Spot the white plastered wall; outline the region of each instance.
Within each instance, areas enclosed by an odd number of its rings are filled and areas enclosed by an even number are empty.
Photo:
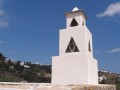
[[[82,33],[85,33],[85,29],[84,31],[85,27],[81,27],[77,26],[78,27],[73,27],[61,30],[60,31],[60,35],[59,50],[60,56],[65,54],[69,54],[64,52],[66,51],[66,50],[70,41],[70,40],[72,36],[78,48],[81,53],[85,53],[85,34]]]
[[[86,21],[84,17],[83,19],[84,15],[80,12],[76,12],[78,13],[74,13],[66,15],[67,18],[66,23],[66,28],[70,27],[71,23],[71,22],[73,19],[74,17],[77,22],[78,22],[79,26],[82,26],[83,21],[86,26]]]
[[[60,56],[52,57],[52,65],[53,63],[52,68],[52,84],[66,85],[75,84],[98,84],[98,79],[97,75],[98,75],[97,71],[98,73],[97,68],[97,61],[92,58],[86,57],[86,56],[79,53],[75,53],[71,55],[69,54],[64,56]]]
[[[98,84],[98,76],[97,59],[96,61],[93,57],[92,37],[92,35],[88,28],[86,27],[86,23],[85,18],[83,14],[84,13],[78,12],[76,13],[71,13],[66,15],[67,19],[67,22],[66,29],[64,29],[60,30],[59,35],[60,36],[59,41],[59,56],[56,56],[52,57],[52,84],[66,85],[71,84]],[[70,41],[71,37],[73,37],[74,41],[80,52],[76,52],[66,53],[66,50]],[[74,17],[77,22],[78,22],[78,26],[72,27],[70,27],[71,22],[73,19]],[[88,47],[89,41],[90,39],[91,52],[89,52]],[[82,25],[82,24],[84,20],[84,25]]]
[[[81,57],[81,55],[77,55],[77,53],[73,55],[53,57],[52,58],[52,65],[53,63],[52,70],[53,70],[52,77],[52,84],[66,85],[73,84],[86,84],[88,81],[88,60],[85,60],[85,56]]]
[[[92,35],[88,28],[85,26],[84,25],[85,29],[85,48],[86,50],[85,51],[87,55],[87,56],[92,57],[93,57],[93,50],[92,39]],[[90,40],[91,51],[90,53],[88,49],[89,43]]]
[[[92,36],[90,32],[89,31],[86,26],[81,27],[77,26],[78,27],[74,27],[60,30],[60,37],[59,50],[60,56],[58,56],[52,57],[52,84],[59,84],[63,85],[74,84],[96,84],[98,83],[97,76],[98,76],[97,71],[97,62],[93,57],[92,40]],[[69,53],[65,53],[66,50],[68,46],[69,42],[71,38],[72,36],[80,52]],[[89,39],[91,42],[91,54],[88,50],[88,47]]]
[[[98,84],[98,69],[97,60],[93,58],[88,58],[88,69],[89,73],[88,71],[89,75],[89,84]]]

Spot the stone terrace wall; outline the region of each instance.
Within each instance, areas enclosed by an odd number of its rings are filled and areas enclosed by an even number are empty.
[[[74,85],[76,86],[71,86],[72,88],[72,90],[116,90],[116,89],[115,85]]]
[[[0,90],[116,90],[116,89],[115,85],[101,85],[103,84],[93,85],[86,84],[80,85],[70,85],[66,86],[58,85],[53,85],[49,83],[50,84],[40,83],[0,83]]]
[[[46,89],[46,87],[42,87],[40,88],[39,86],[39,89],[34,89],[37,90],[116,90],[116,89],[115,85],[70,85],[68,86],[55,86],[49,87],[49,85]]]

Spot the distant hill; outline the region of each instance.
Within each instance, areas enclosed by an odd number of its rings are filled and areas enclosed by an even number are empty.
[[[9,59],[5,59],[7,58],[1,53],[0,54],[0,82],[19,82],[23,81],[30,82],[38,82],[36,83],[44,82],[51,82],[51,65],[47,65],[33,64],[30,62],[15,61],[15,62]]]

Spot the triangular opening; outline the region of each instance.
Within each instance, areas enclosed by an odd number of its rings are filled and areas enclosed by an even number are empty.
[[[66,50],[66,53],[75,52],[79,52],[79,50],[75,43],[74,39],[71,37],[71,39]]]
[[[78,26],[78,24],[76,20],[75,19],[74,17],[73,19],[70,26],[72,27],[77,26]]]
[[[90,41],[89,39],[88,49],[90,53],[91,52],[91,48]]]

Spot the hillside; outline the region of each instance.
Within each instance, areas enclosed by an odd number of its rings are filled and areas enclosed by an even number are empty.
[[[5,55],[4,57],[2,53],[0,53],[0,82],[19,82],[23,81],[28,82],[38,82],[36,83],[45,82],[50,82],[51,80],[51,65],[46,65],[32,64],[31,62],[27,62],[17,61],[13,62],[13,61],[9,59],[9,60],[7,59],[6,61]]]
[[[99,83],[102,84],[109,84],[116,85],[116,87],[117,89],[115,90],[120,90],[120,74],[113,73],[105,71],[99,71],[98,73],[99,79]]]

